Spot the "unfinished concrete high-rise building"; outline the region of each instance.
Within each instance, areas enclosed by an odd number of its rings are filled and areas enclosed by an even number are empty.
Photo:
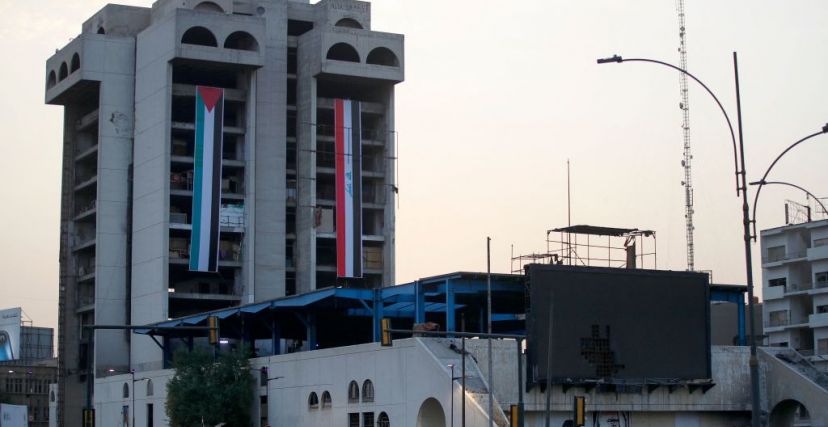
[[[139,325],[244,303],[249,303],[334,285],[377,287],[394,284],[395,163],[394,86],[404,78],[403,35],[371,31],[370,3],[349,0],[295,1],[291,0],[158,0],[149,8],[108,5],[83,23],[81,33],[46,61],[45,102],[64,106],[59,315],[60,423],[70,425],[80,418],[90,374],[97,375],[162,368],[164,358],[159,347],[148,338],[116,330],[91,331],[83,326],[95,324]],[[217,273],[192,272],[188,266],[192,222],[196,88],[202,86],[223,88],[223,148],[221,164],[221,208]],[[344,280],[337,273],[334,104],[337,99],[360,101],[361,224],[362,277]]]

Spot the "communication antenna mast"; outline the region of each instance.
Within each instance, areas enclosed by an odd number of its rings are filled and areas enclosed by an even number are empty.
[[[693,192],[691,176],[691,167],[692,161],[689,114],[689,105],[687,77],[684,73],[679,73],[680,83],[680,94],[681,98],[680,107],[682,111],[683,151],[682,165],[684,169],[684,179],[681,184],[684,188],[685,198],[686,237],[687,249],[687,271],[694,271],[694,230],[693,217],[694,211]],[[679,24],[679,45],[678,50],[680,58],[680,68],[687,70],[687,54],[686,33],[684,0],[676,0],[676,5]]]

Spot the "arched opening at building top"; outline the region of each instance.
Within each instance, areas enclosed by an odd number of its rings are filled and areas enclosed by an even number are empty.
[[[360,58],[358,53],[355,48],[350,45],[346,43],[341,42],[337,43],[330,47],[326,55],[326,59],[333,60],[345,61],[350,62],[360,62]]]
[[[74,72],[80,68],[80,58],[78,53],[75,53],[72,57],[71,61],[70,72]]]
[[[60,81],[64,80],[68,75],[68,66],[66,62],[63,62],[59,68],[58,79]]]
[[[195,6],[193,10],[223,13],[225,12],[221,6],[211,1],[203,1]]]
[[[340,27],[360,29],[363,29],[363,27],[359,22],[354,19],[350,18],[343,18],[336,22],[335,26]]]
[[[102,26],[98,28],[97,33],[98,34],[106,34],[106,32],[103,26]]]
[[[226,39],[224,43],[224,48],[241,50],[252,51],[258,51],[258,43],[254,37],[248,33],[243,31],[237,31],[230,34]]]
[[[188,29],[182,36],[181,41],[182,44],[187,44],[205,46],[214,47],[218,46],[216,38],[211,31],[206,28],[199,26]]]
[[[377,47],[371,51],[368,55],[366,59],[366,63],[370,64],[388,66],[399,67],[399,61],[397,57],[390,49],[383,47]]]
[[[51,70],[49,74],[47,80],[47,88],[50,88],[54,86],[57,82],[57,78],[56,74],[54,70]]]

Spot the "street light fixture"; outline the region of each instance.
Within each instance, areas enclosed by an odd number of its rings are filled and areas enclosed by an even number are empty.
[[[688,76],[702,86],[713,98],[719,107],[727,122],[733,144],[737,194],[742,196],[743,232],[748,299],[750,323],[750,357],[749,364],[751,381],[752,413],[752,427],[760,427],[761,422],[759,394],[758,360],[755,339],[754,303],[753,280],[750,225],[751,223],[748,202],[748,193],[744,153],[743,130],[741,116],[741,105],[737,54],[733,51],[733,59],[739,136],[738,153],[735,135],[731,121],[724,107],[712,91],[702,82],[688,71],[674,65],[661,61],[643,58],[636,58],[624,59],[618,55],[611,57],[597,60],[597,64],[631,62],[645,62],[657,64],[676,70]]]
[[[758,197],[758,191],[762,186],[767,185],[782,185],[795,188],[800,190],[804,192],[816,201],[820,206],[824,212],[828,215],[828,210],[818,197],[817,197],[812,193],[804,188],[798,185],[787,182],[781,181],[766,181],[762,180],[762,181],[751,182],[750,185],[758,185],[757,194]],[[757,236],[755,230],[755,226],[756,218],[755,214],[756,204],[759,201],[757,196],[754,205],[754,213],[753,217],[754,229],[754,237],[753,235],[754,241]]]
[[[759,195],[763,186],[771,183],[766,181],[767,178],[770,172],[780,159],[792,149],[802,143],[812,138],[823,134],[828,133],[828,123],[820,129],[821,130],[811,134],[795,142],[788,147],[774,159],[760,180],[755,182],[751,182],[750,185],[758,185],[756,195],[755,195],[752,215],[753,219],[753,238],[755,242],[758,236],[756,230],[756,212]],[[825,212],[825,206],[812,194],[803,188],[787,183],[778,182],[778,184],[788,185],[799,189],[807,193],[817,200]]]

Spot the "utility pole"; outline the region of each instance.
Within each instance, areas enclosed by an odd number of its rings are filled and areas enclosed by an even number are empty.
[[[493,389],[494,389],[493,376],[492,345],[492,338],[488,337],[488,372],[489,398],[488,407],[489,421],[488,423],[489,427],[493,427],[494,409],[493,402],[494,398]],[[488,334],[492,335],[492,299],[491,282],[490,247],[491,237],[487,237],[487,310]]]

